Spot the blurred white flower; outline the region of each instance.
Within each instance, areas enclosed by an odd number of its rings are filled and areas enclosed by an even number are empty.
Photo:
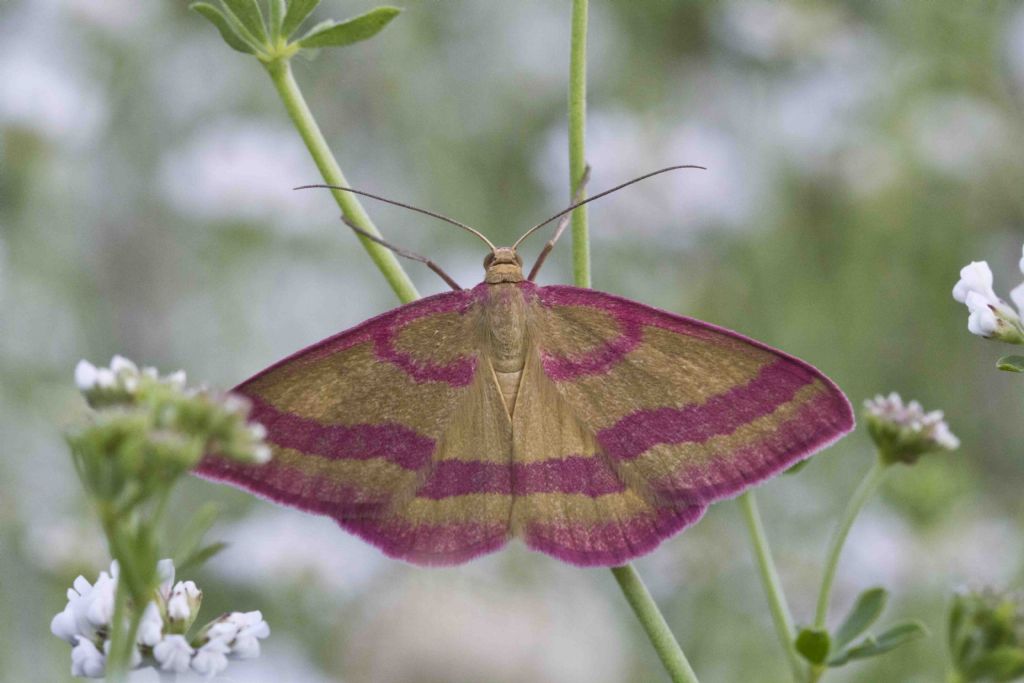
[[[959,281],[955,285],[952,291],[953,299],[968,306],[968,330],[973,334],[987,338],[992,338],[1009,343],[1024,343],[1024,325],[1021,320],[1021,315],[1024,311],[1024,282],[1011,290],[1010,297],[1016,306],[1016,310],[998,297],[993,288],[993,275],[987,261],[977,261],[969,264],[961,269]],[[1020,263],[1022,273],[1024,273],[1024,257]]]
[[[319,180],[319,176],[293,131],[281,125],[241,120],[215,122],[199,130],[192,138],[174,146],[162,163],[160,189],[168,201],[180,212],[201,221],[246,221],[264,224],[269,222],[288,225],[290,230],[298,231],[321,225],[315,221],[297,220],[297,216],[323,215],[325,197],[318,190],[292,191],[294,187]]]
[[[260,656],[260,640],[270,636],[270,629],[260,611],[234,612],[223,615],[200,629],[193,642],[188,641],[187,633],[198,612],[203,592],[191,581],[179,581],[171,587],[175,572],[172,561],[166,558],[158,563],[158,575],[161,581],[154,601],[147,604],[141,618],[130,663],[131,667],[156,666],[166,671],[183,673],[189,670],[211,677],[228,667],[228,659],[251,659]],[[102,572],[94,585],[80,575],[68,593],[68,605],[51,620],[51,630],[55,635],[72,644],[72,672],[74,676],[102,677],[109,648],[114,595],[117,587],[118,565],[114,561],[109,572]]]
[[[910,142],[918,158],[934,171],[956,178],[976,178],[990,172],[994,161],[1003,158],[1012,147],[1012,127],[998,108],[988,101],[965,94],[927,95],[913,106],[907,115]]]
[[[90,639],[78,635],[71,654],[71,675],[80,677],[93,678],[102,678],[105,673],[105,656]]]
[[[232,541],[229,547],[210,561],[209,568],[223,580],[256,588],[264,586],[268,580],[302,586],[306,591],[327,590],[336,598],[359,593],[372,580],[388,570],[390,564],[379,552],[351,535],[339,533],[337,525],[327,518],[313,518],[294,510],[266,506],[258,512],[251,514],[224,528],[221,533]]]
[[[179,582],[175,585],[167,602],[167,613],[170,620],[182,621],[189,625],[194,618],[194,613],[197,612],[202,598],[202,593],[192,581]]]
[[[153,656],[161,670],[183,674],[188,671],[195,650],[189,644],[183,635],[176,634],[165,636],[153,649]]]
[[[99,90],[84,73],[78,73],[74,64],[53,64],[53,56],[33,54],[31,48],[14,49],[8,44],[9,49],[0,55],[0,125],[7,127],[21,127],[60,144],[80,145],[95,139],[106,120],[108,113]]]
[[[155,646],[161,641],[164,627],[163,619],[159,608],[155,602],[150,602],[147,605],[139,625],[136,638],[138,644],[151,647]]]
[[[260,652],[259,640],[266,638],[270,635],[269,625],[264,621],[260,611],[252,611],[245,613],[236,612],[229,615],[228,619],[233,620],[238,628],[238,632],[232,644],[231,656],[241,659],[251,659],[259,656]]]
[[[228,665],[227,655],[230,650],[229,644],[220,639],[215,639],[209,641],[198,649],[192,659],[191,664],[192,670],[201,675],[212,677],[226,669]]]
[[[905,405],[899,394],[893,392],[886,396],[879,395],[864,402],[867,414],[868,430],[879,449],[880,456],[888,463],[900,462],[911,465],[922,455],[930,452],[955,450],[960,444],[959,440],[950,430],[940,410],[925,412],[919,402],[913,400]]]
[[[782,0],[735,0],[720,4],[715,28],[726,44],[737,51],[762,60],[777,59],[815,53],[825,48],[843,24],[841,13],[835,8],[824,6],[807,6]]]

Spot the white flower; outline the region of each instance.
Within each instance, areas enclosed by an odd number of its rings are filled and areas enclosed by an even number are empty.
[[[194,612],[197,608],[203,594],[191,580],[175,584],[167,604],[168,617],[172,620],[190,621]]]
[[[72,676],[92,678],[102,678],[105,673],[105,657],[90,639],[79,636],[71,654],[72,663],[71,672]]]
[[[969,310],[968,329],[972,334],[984,337],[992,337],[999,327],[995,312],[990,304],[982,295],[975,291],[971,291],[967,293],[965,302]]]
[[[960,272],[960,279],[953,288],[953,296],[955,300],[965,304],[969,293],[975,292],[982,296],[986,302],[994,304],[1000,301],[993,291],[993,275],[987,261],[975,261],[962,268]]]
[[[249,659],[258,657],[260,653],[259,639],[264,639],[270,635],[269,625],[263,620],[262,613],[258,610],[245,613],[234,612],[228,616],[228,620],[234,622],[238,627],[238,633],[233,642],[231,652],[232,657],[239,659]]]
[[[230,650],[229,644],[220,639],[212,639],[197,650],[192,660],[191,669],[197,673],[211,678],[227,668],[228,664],[227,655]]]
[[[126,374],[133,375],[137,375],[139,371],[137,365],[130,360],[120,355],[116,355],[112,357],[110,365],[110,370],[117,375]]]
[[[98,368],[97,373],[95,386],[99,388],[109,389],[115,387],[117,383],[116,375],[108,368]]]
[[[70,603],[63,610],[52,618],[50,627],[53,634],[74,645],[78,637],[78,630],[74,611]]]
[[[153,655],[162,670],[183,673],[188,671],[194,650],[183,636],[175,634],[167,636],[153,647]]]
[[[116,588],[118,567],[115,561],[111,566],[111,574],[102,571],[94,586],[82,576],[78,576],[67,593],[68,603],[63,611],[54,617],[51,622],[51,631],[56,635],[74,644],[78,635],[91,639],[95,637],[99,628],[108,626],[113,613]]]
[[[952,433],[944,420],[943,412],[939,410],[925,412],[919,402],[911,401],[905,405],[898,393],[892,392],[886,397],[879,395],[864,403],[867,413],[869,433],[879,449],[880,455],[888,463],[901,462],[912,465],[920,456],[930,452],[955,450],[960,444],[959,439]]]
[[[1012,290],[1010,296],[1017,308],[1016,310],[998,297],[993,290],[993,275],[986,261],[980,261],[971,263],[960,270],[960,279],[953,288],[952,295],[956,301],[966,304],[969,310],[968,329],[972,334],[1011,343],[1024,343],[1024,328],[1021,321],[1021,315],[1024,311],[1024,283]],[[1024,257],[1020,263],[1024,273]]]
[[[84,391],[94,388],[97,382],[97,369],[93,364],[83,359],[78,362],[75,368],[74,374],[76,386],[81,390]]]
[[[155,602],[149,602],[143,614],[140,622],[136,640],[139,644],[152,647],[161,641],[164,626],[162,617],[159,608]]]

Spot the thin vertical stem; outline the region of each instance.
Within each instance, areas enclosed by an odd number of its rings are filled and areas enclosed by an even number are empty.
[[[825,628],[832,588],[836,574],[841,553],[848,535],[857,516],[882,482],[888,471],[888,467],[879,456],[860,483],[851,498],[832,537],[826,558],[824,574],[818,598],[815,622],[815,628],[820,629]]]
[[[647,634],[649,639],[674,683],[699,683],[696,675],[671,631],[667,623],[636,570],[630,563],[623,566],[610,568],[626,598]]]
[[[586,58],[588,11],[588,0],[573,0],[572,11],[568,120],[569,126],[569,196],[573,197],[583,181],[587,166],[585,150],[586,110]],[[587,211],[587,206],[576,208],[572,215],[573,274],[576,287],[591,287],[591,271]]]
[[[317,124],[294,78],[288,58],[282,58],[265,64],[268,72],[294,124],[298,130],[321,174],[326,183],[331,185],[348,186],[348,183]],[[384,247],[367,238],[359,236],[360,241],[397,296],[404,304],[419,298],[419,293],[393,253]],[[363,230],[380,238],[379,232],[356,197],[351,193],[338,190],[331,191],[344,216]]]
[[[794,646],[795,631],[791,614],[777,570],[759,512],[754,493],[751,489],[738,498],[747,526],[764,589],[766,594],[777,635],[783,648],[795,682],[800,683],[805,677],[804,668]]]

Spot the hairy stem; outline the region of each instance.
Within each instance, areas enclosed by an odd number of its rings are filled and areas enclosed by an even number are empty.
[[[573,0],[572,13],[568,123],[569,127],[569,197],[573,197],[583,181],[587,166],[585,151],[586,107],[586,55],[588,12],[588,0]],[[572,239],[574,283],[580,287],[591,287],[591,271],[587,211],[587,206],[576,208],[572,215]]]
[[[644,629],[650,641],[674,683],[699,683],[698,679],[667,623],[637,572],[631,564],[610,568],[626,598]]]
[[[768,540],[761,519],[754,493],[751,489],[738,498],[745,520],[757,563],[759,572],[769,605],[776,632],[784,651],[795,682],[799,683],[805,679],[804,668],[795,647],[795,631],[791,614],[772,555]]]
[[[866,503],[879,487],[888,471],[888,467],[879,457],[858,486],[851,498],[832,536],[826,558],[823,578],[818,597],[815,621],[815,628],[820,629],[825,628],[831,594],[840,556],[846,540],[856,518]]]
[[[290,116],[327,184],[342,186],[349,185],[317,124],[294,78],[288,59],[282,58],[265,64],[267,70]],[[419,293],[393,253],[384,247],[367,238],[359,236],[360,241],[401,302],[407,303],[419,298]],[[344,216],[364,231],[378,237],[381,235],[354,194],[338,190],[331,190],[333,195]]]

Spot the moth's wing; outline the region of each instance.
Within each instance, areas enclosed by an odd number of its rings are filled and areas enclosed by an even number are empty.
[[[529,411],[531,392],[548,405],[557,403],[543,393],[557,395],[564,403],[549,412],[587,437],[583,444],[586,465],[610,488],[613,474],[621,490],[593,496],[586,504],[577,499],[553,498],[547,506],[516,505],[515,527],[530,546],[578,564],[618,564],[650,550],[666,538],[697,520],[709,503],[740,492],[821,449],[852,429],[854,416],[846,397],[827,377],[803,361],[724,329],[593,290],[557,286],[532,289],[527,320],[536,355],[535,379],[521,388]],[[562,462],[576,451],[556,442]]]
[[[510,423],[488,363],[479,357],[479,306],[471,291],[459,291],[429,297],[394,310],[305,349],[249,379],[234,390],[253,401],[252,419],[264,424],[274,457],[265,465],[243,465],[221,458],[207,457],[197,472],[208,478],[229,482],[272,500],[329,517],[392,556],[423,564],[455,564],[500,547],[507,541],[511,498],[509,491]],[[468,478],[462,475],[464,461],[482,462]]]

